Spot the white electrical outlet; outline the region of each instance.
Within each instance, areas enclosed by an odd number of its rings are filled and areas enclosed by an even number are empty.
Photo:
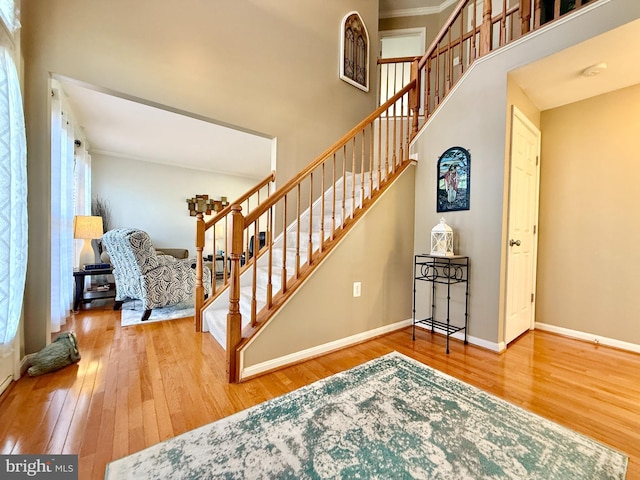
[[[354,282],[353,285],[353,297],[360,297],[361,295],[361,282]]]

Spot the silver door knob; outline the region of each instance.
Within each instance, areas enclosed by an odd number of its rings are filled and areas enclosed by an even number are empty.
[[[509,245],[512,246],[519,246],[521,245],[521,241],[519,240],[515,240],[511,239],[509,242]]]

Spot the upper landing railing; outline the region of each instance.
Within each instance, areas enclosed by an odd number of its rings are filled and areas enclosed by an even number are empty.
[[[419,85],[419,109],[413,121],[424,122],[434,111],[475,60],[520,38],[530,32],[538,29],[559,18],[598,0],[494,0],[490,1],[476,0],[462,0],[453,10],[449,18],[438,33],[425,54],[421,57],[379,59],[379,98],[381,104],[406,85],[409,80],[416,79]]]

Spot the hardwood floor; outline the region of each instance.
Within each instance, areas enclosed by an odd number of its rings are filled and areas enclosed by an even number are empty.
[[[395,350],[543,416],[625,452],[629,457],[627,479],[640,479],[640,355],[577,341],[538,331],[526,334],[501,355],[454,341],[449,355],[444,354],[444,338],[420,330],[414,343],[409,328],[236,385],[226,385],[224,352],[209,334],[196,334],[190,319],[178,320],[121,328],[118,314],[108,307],[91,307],[72,318],[66,328],[77,332],[82,358],[80,362],[57,372],[33,378],[25,376],[11,386],[0,399],[0,453],[66,453],[79,454],[79,479],[102,479],[106,463],[161,441]]]

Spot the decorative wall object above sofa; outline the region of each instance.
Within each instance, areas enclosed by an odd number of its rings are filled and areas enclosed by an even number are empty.
[[[192,198],[186,200],[190,214],[190,216],[196,216],[199,212],[210,216],[212,211],[217,212],[221,210],[229,204],[227,197],[223,196],[218,200],[210,199],[208,195],[196,195]]]

